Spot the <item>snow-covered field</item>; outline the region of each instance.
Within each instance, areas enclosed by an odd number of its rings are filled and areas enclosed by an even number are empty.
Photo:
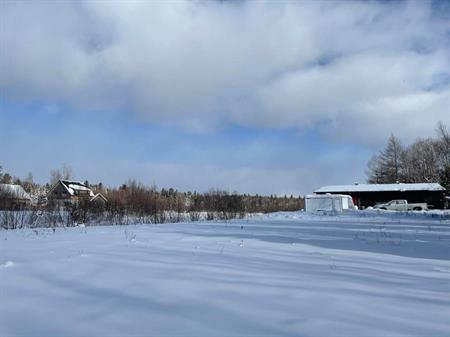
[[[114,226],[61,229],[25,229],[10,231],[0,230],[0,336],[327,336],[450,336],[450,221],[439,214],[404,214],[359,212],[354,215],[330,216],[313,216],[300,213],[279,213],[228,222],[212,222],[130,226],[122,227]]]

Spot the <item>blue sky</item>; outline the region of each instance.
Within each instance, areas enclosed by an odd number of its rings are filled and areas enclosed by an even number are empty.
[[[245,193],[276,194],[302,194],[326,184],[342,184],[365,180],[366,162],[392,132],[407,143],[418,137],[432,136],[439,119],[449,125],[449,34],[448,5],[444,2],[216,2],[122,2],[72,1],[26,3],[2,1],[0,40],[0,140],[2,145],[0,166],[20,177],[31,171],[38,182],[47,182],[50,171],[64,164],[72,167],[77,179],[116,185],[130,178],[161,187],[203,191],[218,188]]]
[[[348,181],[364,179],[364,172],[359,172],[360,168],[371,154],[371,150],[352,144],[338,144],[326,142],[313,130],[256,128],[229,125],[209,133],[193,133],[180,127],[132,121],[119,114],[107,114],[96,111],[71,111],[70,107],[59,107],[41,102],[22,104],[15,102],[1,102],[0,131],[5,140],[11,139],[2,156],[5,168],[23,177],[31,170],[38,181],[47,182],[51,169],[58,168],[64,163],[72,167],[76,177],[94,182],[102,181],[107,184],[120,184],[130,178],[135,178],[145,183],[165,187],[174,185],[178,188],[186,190],[207,190],[211,188],[224,188],[231,191],[236,190],[245,193],[260,193],[297,194],[316,187],[307,178],[314,177],[328,183],[336,181],[336,174],[325,172],[328,166],[338,164],[339,168],[350,171]],[[262,173],[264,179],[271,179],[273,170],[275,181],[260,181]],[[316,172],[318,168],[324,176],[319,177]],[[209,179],[201,179],[205,173]],[[354,164],[346,163],[350,159]],[[118,164],[121,170],[116,170]],[[164,170],[169,166],[169,172]]]

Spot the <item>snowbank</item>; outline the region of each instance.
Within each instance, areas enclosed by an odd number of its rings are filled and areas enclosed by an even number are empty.
[[[0,230],[0,336],[327,336],[448,336],[450,332],[450,261],[450,221],[442,218],[411,216],[389,216],[384,213],[330,216],[298,212],[257,216],[238,221],[187,223],[159,225],[119,226],[43,229]]]

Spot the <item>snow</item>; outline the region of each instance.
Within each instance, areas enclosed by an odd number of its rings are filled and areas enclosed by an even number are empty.
[[[393,191],[446,191],[440,184],[436,183],[399,183],[397,184],[363,184],[343,185],[339,185],[325,186],[320,188],[315,191],[315,193],[325,193],[342,192],[346,193],[351,192],[370,192]]]
[[[17,199],[22,199],[31,200],[31,198],[29,194],[24,190],[22,186],[18,185],[8,184],[0,184],[0,192],[2,192],[9,196],[10,196]]]
[[[83,186],[79,184],[68,184],[68,188],[72,196],[75,190],[76,191],[88,191],[90,196],[92,197],[96,196],[95,195],[91,189],[85,186]]]
[[[0,230],[0,336],[345,336],[450,336],[450,214],[442,212],[426,213],[417,212],[401,213],[369,211],[332,215],[317,215],[301,212],[258,215],[230,222],[208,222],[156,225],[84,227],[49,229]]]
[[[87,187],[79,185],[71,184],[69,184],[68,187],[74,190],[86,191],[90,191],[91,190]]]
[[[88,191],[90,196],[93,197],[95,196],[94,192],[88,187],[81,182],[64,180],[59,180],[57,184],[61,183],[63,187],[64,187],[72,197],[75,193],[75,191]],[[52,188],[54,188],[58,185],[56,185]]]

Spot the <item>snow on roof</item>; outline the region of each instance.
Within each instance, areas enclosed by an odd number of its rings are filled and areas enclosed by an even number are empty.
[[[31,198],[29,194],[24,190],[22,186],[18,185],[8,184],[0,184],[0,193],[1,193],[7,196],[17,199],[22,199],[31,200]]]
[[[75,181],[61,180],[62,185],[66,188],[70,195],[74,195],[75,193],[75,191],[88,191],[90,196],[92,197],[95,196],[95,195],[92,190],[83,183],[81,182]]]
[[[398,183],[396,184],[363,184],[343,185],[339,185],[325,186],[318,189],[313,192],[315,193],[353,192],[371,192],[394,191],[443,191],[446,189],[437,183]]]
[[[324,194],[316,195],[318,194],[314,194],[310,195],[306,195],[305,198],[308,199],[316,199],[331,198],[351,198],[351,196],[343,194]]]
[[[68,187],[74,190],[89,191],[90,189],[88,187],[74,184],[69,184]]]

